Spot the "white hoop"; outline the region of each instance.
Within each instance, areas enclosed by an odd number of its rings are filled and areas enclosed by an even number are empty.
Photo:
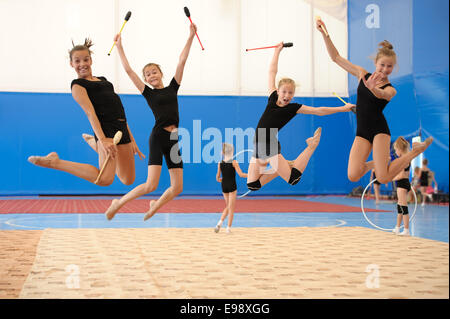
[[[241,151],[234,155],[232,159],[238,158],[236,157],[242,153],[247,152],[253,152],[253,150],[251,149],[245,149]],[[237,197],[240,198],[244,197],[251,192],[251,190],[248,190],[247,192]]]
[[[367,185],[362,194],[361,199],[361,209],[364,216],[367,221],[374,227],[384,231],[391,231],[394,229],[389,229],[380,227],[370,221],[366,214],[364,210],[364,203],[363,205],[365,195],[367,190],[376,180],[376,178],[375,178]],[[410,219],[410,221],[411,223],[414,218],[416,213],[417,205],[417,197],[413,187],[411,187],[411,189],[414,195],[415,201],[415,205],[413,213],[412,212]],[[403,224],[400,228],[404,227],[404,225]]]

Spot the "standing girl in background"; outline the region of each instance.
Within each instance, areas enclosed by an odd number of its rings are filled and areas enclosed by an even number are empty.
[[[432,195],[434,192],[438,187],[436,181],[434,177],[434,172],[431,171],[428,166],[428,160],[424,158],[422,161],[422,166],[420,169],[420,191],[422,195],[422,204],[420,205],[424,206],[427,198],[428,198],[431,203],[433,199]],[[434,188],[431,186],[434,181]]]
[[[359,79],[359,85],[357,91],[357,105],[356,109],[357,121],[356,135],[350,152],[348,164],[348,179],[355,183],[371,169],[375,168],[377,179],[380,183],[385,184],[392,181],[395,176],[408,166],[412,159],[419,155],[432,143],[433,139],[429,138],[421,143],[414,143],[412,151],[390,163],[390,131],[386,120],[383,114],[383,109],[397,93],[388,78],[397,62],[393,47],[388,41],[384,41],[379,44],[380,48],[377,53],[374,61],[375,69],[373,75],[360,66],[354,64],[340,56],[330,38],[323,22],[319,18],[316,22],[316,27],[322,34],[329,55],[332,61],[351,74]],[[368,157],[373,150],[373,161],[367,162]]]
[[[416,166],[414,169],[413,174],[411,186],[411,190],[412,189],[415,191],[416,195],[419,195],[420,193],[420,167]],[[412,191],[410,191],[409,194],[408,202],[414,201],[413,200],[413,198]]]
[[[228,220],[227,233],[231,233],[231,228],[234,215],[237,191],[236,178],[236,171],[241,178],[247,178],[247,174],[242,172],[238,163],[236,160],[233,160],[233,145],[227,143],[223,143],[223,148],[222,152],[223,156],[223,160],[218,163],[218,168],[217,172],[216,177],[217,182],[221,182],[222,190],[226,205],[219,221],[214,229],[216,233],[219,232],[221,226],[226,217],[228,216]]]
[[[84,45],[74,45],[69,52],[70,64],[74,69],[78,76],[71,84],[73,98],[81,107],[85,113],[95,134],[95,141],[89,143],[98,153],[99,168],[102,166],[108,155],[112,157],[107,164],[103,173],[96,185],[107,186],[113,183],[116,174],[124,185],[131,185],[135,180],[135,171],[134,154],[138,154],[142,160],[144,156],[138,149],[127,123],[123,106],[119,96],[114,91],[114,87],[105,77],[92,75],[92,61],[90,48],[93,44],[90,39],[85,39]],[[93,183],[99,175],[99,169],[93,165],[68,161],[60,159],[55,151],[44,157],[38,156],[29,156],[28,161],[39,166],[60,170],[79,177]],[[114,145],[113,138],[117,131],[121,131],[123,135],[118,145]]]
[[[125,55],[121,40],[121,35],[117,34],[115,39],[119,55],[124,69],[138,90],[145,98],[155,117],[155,123],[149,139],[149,156],[147,181],[136,187],[120,199],[114,199],[105,214],[108,220],[112,219],[122,206],[128,202],[156,190],[158,185],[162,167],[162,159],[165,158],[169,172],[171,185],[157,201],[151,199],[149,210],[144,217],[144,221],[152,217],[158,209],[181,193],[183,188],[183,164],[178,143],[178,132],[179,118],[177,93],[182,80],[184,69],[197,28],[195,24],[191,24],[189,37],[180,55],[175,74],[168,87],[164,87],[162,79],[163,75],[159,65],[152,63],[147,64],[143,69],[143,75],[145,82],[151,85],[153,89],[147,86],[131,68]]]
[[[410,171],[410,164],[396,176],[392,179],[395,181],[397,189],[397,200],[398,198],[397,207],[397,223],[393,231],[396,235],[408,236],[410,235],[409,226],[409,215],[407,197],[411,187],[409,179]],[[398,157],[406,156],[410,150],[409,148],[409,144],[403,137],[399,137],[394,143],[393,147],[394,147],[395,152]],[[400,228],[402,220],[404,225],[404,231],[400,233]]]

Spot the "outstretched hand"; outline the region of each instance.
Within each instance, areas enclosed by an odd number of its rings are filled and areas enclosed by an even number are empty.
[[[141,152],[137,145],[135,141],[132,141],[132,150],[134,155],[138,155],[141,160],[145,159],[145,155]]]
[[[368,89],[371,90],[375,88],[382,80],[384,76],[382,76],[384,75],[380,72],[375,71],[373,74],[372,73],[366,81],[365,77],[366,76],[362,77],[363,82]]]

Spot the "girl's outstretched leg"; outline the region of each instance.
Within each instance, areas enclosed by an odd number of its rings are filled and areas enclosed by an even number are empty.
[[[169,170],[170,178],[171,182],[171,186],[164,192],[158,200],[154,200],[150,201],[149,206],[149,210],[144,217],[144,221],[152,217],[161,207],[181,193],[183,188],[183,168],[173,168]]]
[[[132,190],[119,199],[114,199],[109,207],[105,213],[106,219],[111,220],[123,205],[131,201],[146,194],[153,192],[157,188],[159,181],[162,166],[158,165],[149,165],[148,168],[148,175],[146,183],[141,184],[136,187]]]

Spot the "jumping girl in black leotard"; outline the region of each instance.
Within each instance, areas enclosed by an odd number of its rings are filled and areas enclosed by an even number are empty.
[[[72,95],[76,102],[81,106],[89,121],[96,137],[89,143],[98,153],[98,161],[101,168],[108,155],[112,157],[96,185],[107,186],[113,183],[116,174],[124,185],[129,185],[133,183],[135,178],[135,166],[133,154],[138,154],[141,158],[145,157],[138,149],[127,123],[123,106],[119,96],[114,91],[113,85],[104,77],[92,75],[92,61],[90,48],[93,44],[90,39],[86,39],[84,45],[74,45],[69,52],[70,63],[79,77],[71,82]],[[56,152],[52,152],[45,157],[37,156],[32,156],[27,159],[32,163],[39,166],[61,170],[94,183],[99,174],[99,169],[93,165],[68,161],[60,159]],[[114,146],[113,139],[115,133],[122,130],[122,138],[118,144]]]
[[[146,82],[151,85],[153,89],[147,86],[131,68],[125,55],[121,40],[121,35],[117,34],[115,38],[119,55],[123,66],[128,75],[139,91],[145,98],[155,117],[155,124],[149,139],[149,156],[147,181],[135,188],[118,200],[114,199],[105,214],[110,221],[120,208],[128,202],[139,197],[154,191],[158,187],[162,166],[162,158],[165,157],[169,172],[171,185],[157,201],[151,200],[149,210],[144,217],[145,221],[154,215],[158,209],[181,193],[183,188],[183,165],[178,144],[178,129],[179,119],[177,93],[182,80],[184,69],[196,30],[195,24],[191,24],[189,37],[181,53],[174,76],[168,86],[164,87],[162,80],[162,73],[159,65],[152,63],[147,64],[143,69],[143,75]]]
[[[242,172],[238,163],[236,160],[233,160],[233,145],[224,142],[222,152],[223,156],[223,160],[218,163],[218,168],[216,176],[216,180],[221,183],[222,190],[226,205],[224,209],[220,219],[215,228],[215,233],[219,232],[221,226],[226,217],[228,216],[228,222],[227,233],[230,233],[234,214],[237,191],[236,178],[236,171],[240,177],[245,178],[247,177],[247,174]]]
[[[248,174],[247,185],[250,190],[256,191],[276,177],[279,176],[291,185],[296,185],[299,181],[306,168],[311,157],[315,151],[320,141],[321,133],[321,128],[317,129],[312,137],[306,139],[307,147],[298,156],[294,161],[287,161],[281,153],[281,146],[277,138],[278,132],[292,119],[298,114],[309,114],[322,116],[333,114],[339,112],[349,112],[355,106],[350,104],[340,107],[313,107],[291,102],[294,96],[296,84],[294,80],[287,78],[281,79],[276,87],[275,80],[278,69],[278,61],[280,53],[284,47],[282,42],[276,46],[274,53],[269,69],[268,82],[268,89],[269,96],[267,105],[258,123],[255,134],[254,151],[248,170]],[[266,167],[270,162],[271,170],[266,170]]]
[[[326,26],[319,18],[316,23],[317,29],[321,32],[327,48],[328,53],[332,61],[359,79],[359,85],[357,91],[357,132],[350,152],[348,166],[348,177],[350,181],[356,182],[371,169],[375,168],[377,179],[382,184],[388,183],[417,156],[424,151],[433,142],[431,137],[421,143],[414,143],[411,152],[389,163],[390,159],[390,131],[383,113],[383,109],[396,94],[396,90],[390,83],[388,77],[396,64],[396,55],[391,44],[387,41],[382,41],[375,59],[375,65],[376,69],[373,74],[341,57],[329,37],[329,33],[325,33]],[[373,152],[373,161],[366,162],[372,150]]]

